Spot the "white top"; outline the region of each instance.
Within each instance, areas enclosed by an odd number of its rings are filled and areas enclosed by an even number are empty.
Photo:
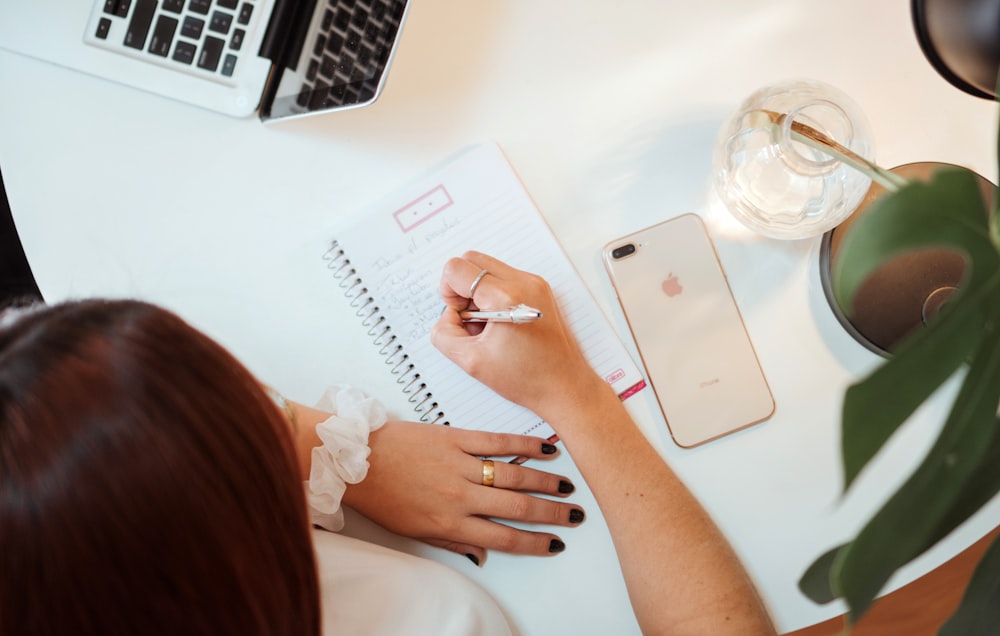
[[[313,535],[319,573],[324,634],[377,636],[420,635],[510,635],[511,630],[502,612],[491,597],[470,579],[442,564],[332,532],[317,529]],[[305,484],[313,523],[329,530],[339,531],[345,525],[341,502],[347,483],[359,483],[368,471],[368,435],[386,422],[386,411],[380,403],[357,389],[345,385],[328,388],[315,408],[335,414],[316,428],[323,445],[313,450],[310,478]]]
[[[495,602],[482,588],[465,576],[443,564],[335,533],[319,530],[313,533],[320,582],[323,634],[379,636],[457,636],[461,635],[506,636],[512,633],[505,616]]]

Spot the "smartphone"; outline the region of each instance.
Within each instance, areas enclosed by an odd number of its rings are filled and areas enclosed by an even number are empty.
[[[602,248],[603,260],[672,438],[681,447],[690,448],[768,419],[775,410],[774,400],[707,229],[698,214],[685,214],[613,241]]]

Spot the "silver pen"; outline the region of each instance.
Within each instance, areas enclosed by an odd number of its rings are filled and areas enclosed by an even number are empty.
[[[541,311],[525,305],[521,304],[504,310],[490,310],[464,311],[460,312],[460,316],[463,322],[496,322],[525,323],[539,319],[542,315]]]

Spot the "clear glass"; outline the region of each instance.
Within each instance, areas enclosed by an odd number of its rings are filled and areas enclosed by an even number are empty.
[[[816,148],[795,138],[792,124],[808,126],[864,158],[874,161],[874,150],[870,128],[861,110],[845,93],[825,83],[809,80],[796,80],[761,88],[745,100],[720,130],[713,156],[714,184],[719,195],[734,216],[751,229],[769,237],[784,239],[800,239],[822,234],[846,219],[860,203],[870,185],[869,177]]]

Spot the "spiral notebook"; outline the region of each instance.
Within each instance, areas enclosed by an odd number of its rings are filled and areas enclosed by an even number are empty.
[[[554,431],[534,413],[497,395],[446,358],[430,343],[429,334],[444,308],[438,290],[444,262],[470,249],[487,253],[519,269],[539,274],[549,281],[561,309],[592,367],[625,399],[646,386],[643,377],[564,252],[498,146],[487,144],[475,147],[394,194],[358,224],[337,234],[323,258],[359,317],[361,324],[422,420],[471,429],[554,437]]]

